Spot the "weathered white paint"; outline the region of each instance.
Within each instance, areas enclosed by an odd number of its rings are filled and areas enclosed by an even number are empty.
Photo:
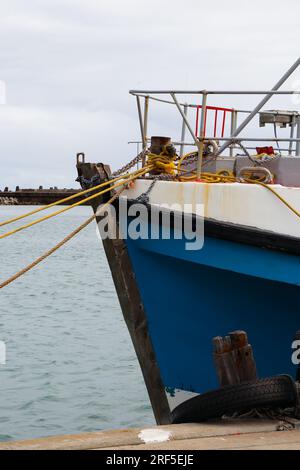
[[[165,181],[157,181],[150,194],[150,202],[154,204],[173,203],[190,204],[194,213],[196,204],[204,204],[205,212],[205,217],[212,219],[246,226],[259,228],[277,233],[300,237],[300,219],[273,194],[264,187],[253,184],[229,183],[169,182]],[[300,212],[300,188],[286,187],[279,185],[272,185],[272,188]],[[137,180],[134,187],[124,193],[129,199],[133,199],[145,192],[152,182],[148,180]]]
[[[138,435],[139,439],[145,443],[152,443],[165,442],[170,440],[172,436],[172,432],[168,430],[156,428],[151,428],[153,429],[147,429],[141,430],[139,434]]]
[[[186,401],[194,397],[199,395],[199,393],[196,393],[187,391],[180,389],[176,389],[170,393],[167,388],[166,392],[168,401],[171,411],[175,409],[177,406]]]

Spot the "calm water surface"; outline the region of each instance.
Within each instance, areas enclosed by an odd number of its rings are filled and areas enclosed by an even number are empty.
[[[0,291],[0,340],[5,341],[7,348],[7,364],[0,367],[0,440],[21,439],[57,434],[82,432],[153,424],[154,420],[138,363],[122,316],[107,262],[101,243],[97,237],[94,223],[50,258],[18,280]],[[52,246],[87,218],[91,213],[89,208],[78,208],[0,241],[1,281],[13,274]],[[29,207],[12,207],[0,206],[0,221],[32,209]],[[9,226],[1,228],[1,233],[7,230]]]

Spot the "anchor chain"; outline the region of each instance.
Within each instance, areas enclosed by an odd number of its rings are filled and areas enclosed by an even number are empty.
[[[133,167],[139,163],[148,153],[148,151],[146,150],[144,150],[141,152],[127,164],[122,167],[114,172],[111,176],[116,177],[128,171]]]

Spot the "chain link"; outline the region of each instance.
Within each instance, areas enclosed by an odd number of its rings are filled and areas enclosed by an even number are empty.
[[[146,150],[144,150],[141,152],[133,159],[127,164],[122,167],[114,172],[112,175],[114,177],[120,176],[122,174],[127,172],[133,167],[139,163],[147,154],[149,152]]]
[[[152,181],[147,190],[143,193],[139,195],[136,199],[136,201],[141,203],[145,204],[149,203],[149,196],[155,184],[159,178],[159,176],[155,176]]]

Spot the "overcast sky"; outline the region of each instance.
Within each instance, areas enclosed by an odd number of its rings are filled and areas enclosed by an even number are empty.
[[[128,146],[127,141],[139,138],[135,101],[127,94],[131,88],[168,89],[269,89],[299,56],[300,0],[253,0],[248,2],[240,0],[154,0],[150,1],[140,0],[1,0],[0,26],[1,80],[6,83],[7,103],[0,107],[0,121],[1,169],[0,188],[7,186],[35,187],[41,184],[47,186],[76,187],[75,154],[84,150],[89,161],[105,161],[115,168],[135,155],[136,146]],[[153,116],[153,130],[161,129],[161,134],[166,134],[166,115],[159,109],[157,117]],[[300,69],[286,85],[289,89],[300,76]],[[219,105],[228,104],[229,97],[219,97]],[[287,102],[284,106],[299,109],[299,105]],[[249,103],[244,101],[237,103],[244,107]]]

